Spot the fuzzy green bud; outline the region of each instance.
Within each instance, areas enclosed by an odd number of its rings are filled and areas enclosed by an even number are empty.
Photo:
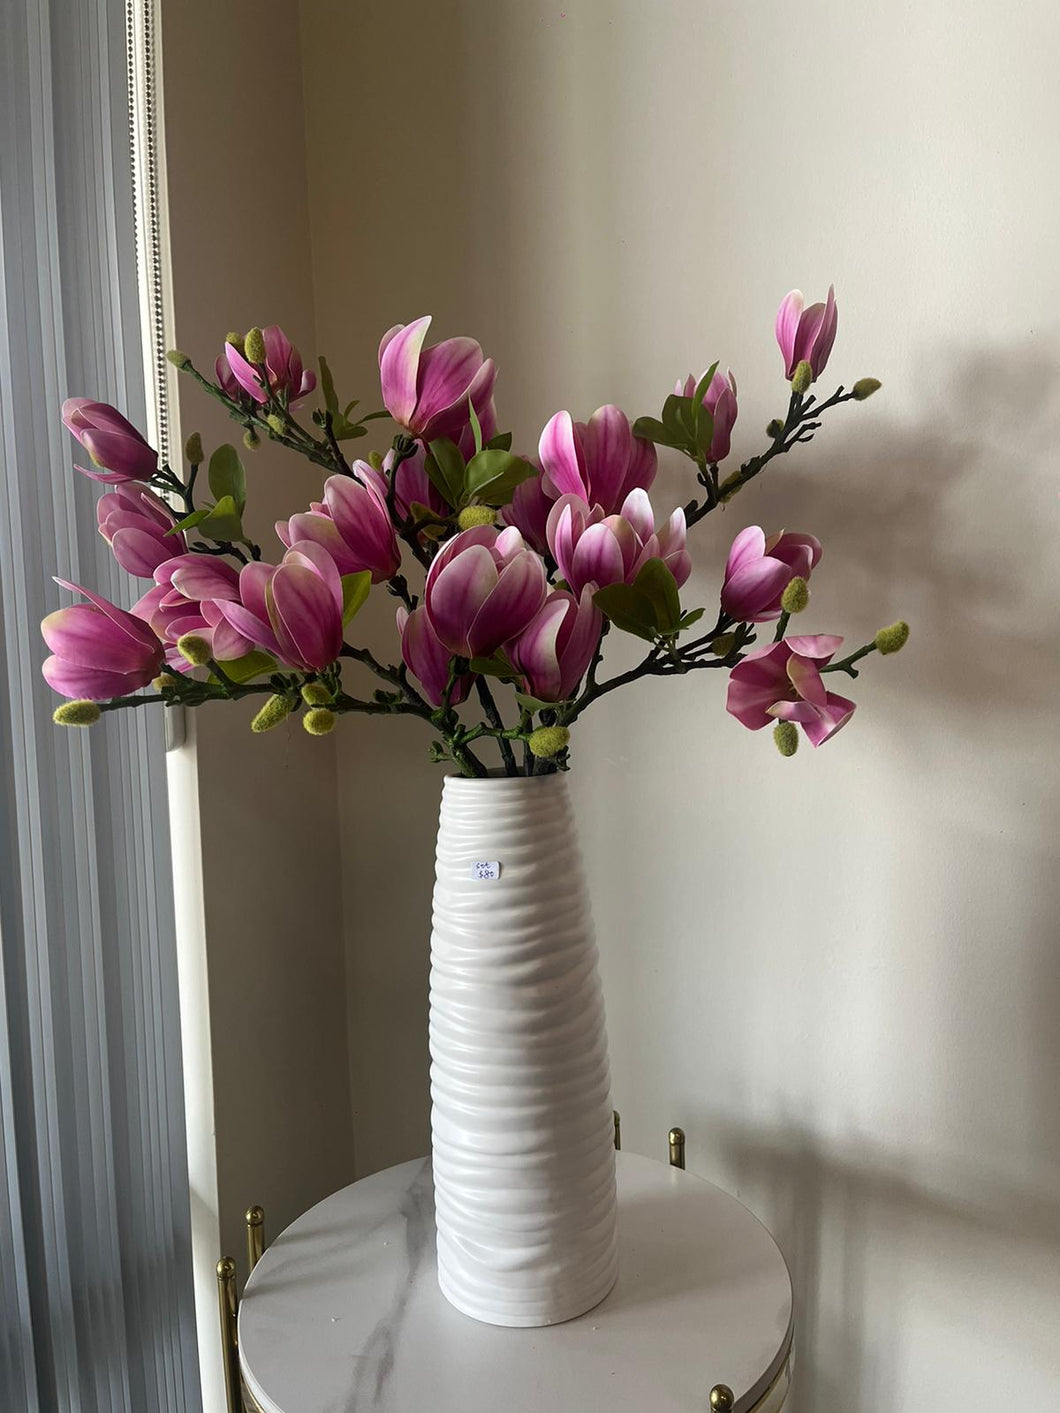
[[[877,650],[882,655],[888,655],[901,651],[908,639],[910,631],[908,623],[904,621],[898,621],[888,626],[880,629],[875,635],[874,644]]]
[[[852,394],[855,400],[864,401],[873,395],[881,386],[880,380],[871,377],[867,377],[858,380],[852,387]]]
[[[99,721],[101,714],[101,709],[95,701],[85,699],[69,700],[54,709],[53,720],[57,725],[77,727],[88,727]]]
[[[331,732],[336,724],[336,714],[325,707],[315,707],[305,713],[303,720],[303,727],[310,734],[316,736],[322,736]]]
[[[186,369],[191,366],[191,361],[188,355],[178,349],[173,349],[166,352],[166,358],[172,365],[181,370]]]
[[[778,721],[773,730],[773,739],[779,753],[786,758],[793,756],[798,748],[798,732],[795,723],[790,721]]]
[[[794,371],[791,381],[792,391],[803,396],[809,389],[813,381],[813,371],[810,362],[804,359],[799,362]]]
[[[194,432],[186,439],[184,451],[187,461],[192,465],[200,465],[204,459],[204,452],[202,440],[200,433]]]
[[[179,638],[176,645],[181,654],[190,665],[197,667],[207,665],[212,654],[210,644],[202,637],[193,633],[186,633]]]
[[[263,334],[260,328],[254,327],[247,332],[244,341],[244,354],[247,360],[254,364],[264,364],[266,355]]]
[[[260,444],[260,439],[255,429],[252,427],[245,430],[242,440],[245,447],[249,450],[256,450]]]
[[[251,731],[255,733],[262,733],[270,730],[281,723],[289,714],[292,708],[292,702],[289,696],[281,694],[277,694],[269,697],[253,718],[250,724]]]
[[[286,428],[286,423],[284,418],[278,413],[270,413],[266,419],[268,425],[272,432],[278,435],[283,435]]]
[[[225,343],[233,346],[237,351],[245,356],[245,348],[243,335],[234,331],[229,331],[225,337]]]
[[[164,692],[165,690],[177,687],[180,683],[180,679],[172,673],[164,672],[152,680],[151,686],[158,692]]]
[[[458,517],[458,526],[461,531],[481,526],[493,526],[496,521],[496,512],[490,507],[482,505],[469,505],[460,511]]]
[[[795,576],[790,580],[781,597],[781,607],[784,612],[790,614],[797,614],[802,612],[808,605],[810,593],[806,579],[800,576]]]
[[[333,693],[323,682],[315,681],[306,683],[301,687],[301,695],[304,702],[310,706],[327,706],[333,699]]]
[[[713,655],[722,658],[726,657],[731,651],[735,642],[735,635],[730,633],[717,636],[711,641],[710,650]]]
[[[773,419],[767,424],[766,435],[774,440],[782,434],[784,427],[784,423],[778,419]]]
[[[554,757],[567,747],[571,735],[567,728],[560,726],[542,726],[533,731],[528,738],[528,744],[531,752],[536,758],[548,759]]]

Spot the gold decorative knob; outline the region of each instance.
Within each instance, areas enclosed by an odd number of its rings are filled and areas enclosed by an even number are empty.
[[[685,1169],[685,1132],[679,1127],[674,1127],[669,1132],[668,1138],[669,1146],[669,1159],[670,1165],[681,1169]]]
[[[730,1413],[734,1405],[734,1395],[730,1387],[724,1384],[717,1384],[710,1392],[710,1407],[717,1413]]]

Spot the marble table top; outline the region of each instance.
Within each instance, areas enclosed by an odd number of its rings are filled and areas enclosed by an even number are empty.
[[[536,1329],[507,1329],[480,1324],[450,1307],[436,1286],[430,1161],[423,1159],[381,1172],[333,1194],[294,1222],[266,1251],[249,1280],[239,1311],[239,1341],[244,1379],[265,1413],[509,1413],[686,1413],[707,1409],[710,1388],[721,1381],[734,1389],[737,1413],[753,1407],[783,1368],[791,1342],[793,1293],[784,1260],[768,1231],[737,1200],[697,1177],[637,1155],[618,1154],[621,1266],[617,1285],[596,1309],[565,1324]]]

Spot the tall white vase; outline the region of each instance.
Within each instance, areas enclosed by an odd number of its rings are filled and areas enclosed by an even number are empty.
[[[477,1320],[504,1326],[540,1326],[568,1320],[592,1308],[610,1291],[617,1273],[615,1167],[606,1031],[591,918],[565,776],[555,774],[531,778],[445,779],[441,807],[432,934],[430,1027],[433,1151],[439,1283],[450,1303]]]

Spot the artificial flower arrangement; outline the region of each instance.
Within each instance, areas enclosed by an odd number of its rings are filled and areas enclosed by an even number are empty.
[[[821,399],[812,390],[827,364],[838,326],[834,290],[810,307],[795,290],[781,303],[775,327],[790,393],[786,415],[768,424],[766,449],[725,474],[737,411],[737,384],[716,365],[677,384],[658,417],[629,418],[615,405],[600,407],[585,424],[560,410],[544,426],[535,461],[512,452],[512,434],[497,432],[494,364],[473,339],[458,337],[424,348],[430,317],[390,329],[379,346],[383,411],[357,415],[357,403],[340,401],[326,359],[319,359],[321,405],[307,417],[299,411],[319,384],[278,326],[228,336],[211,381],[175,350],[169,359],[226,407],[251,451],[267,436],[326,472],[321,499],[276,525],[280,547],[268,560],[245,533],[246,475],[237,447],[222,444],[206,459],[197,433],[185,445],[188,473],[172,469],[114,407],[82,398],[68,399],[62,417],[92,463],[77,469],[108,487],[97,504],[99,528],[122,569],[152,584],[128,612],[87,589],[59,580],[88,601],[54,611],[41,624],[50,651],[43,676],[67,701],[54,712],[58,724],[84,726],[114,709],[265,697],[250,726],[264,732],[298,711],[309,734],[326,735],[343,714],[412,715],[430,725],[432,757],[471,777],[488,773],[482,749],[494,743],[507,776],[567,769],[572,726],[594,702],[632,681],[711,668],[728,671],[727,710],[751,731],[771,725],[781,755],[796,752],[799,726],[815,748],[831,738],[852,716],[856,704],[825,685],[829,673],[857,677],[861,658],[902,648],[909,628],[896,622],[844,657],[838,635],[789,635],[789,619],[805,610],[822,545],[810,534],[746,528],[732,541],[713,626],[703,632],[704,607],[684,607],[679,593],[692,571],[686,531],[737,494],[778,456],[812,439],[827,411],[874,394],[879,381],[866,377]],[[394,664],[348,641],[372,586],[382,586],[398,600]],[[695,467],[696,496],[658,523],[650,497],[659,446],[674,449]],[[645,641],[642,661],[615,676],[600,675],[604,641],[612,628]],[[387,454],[352,460],[343,449],[389,413],[399,429]],[[348,662],[375,685],[355,689],[343,678]],[[425,576],[422,591],[413,591],[403,570],[412,561]],[[482,709],[477,721],[458,710],[474,692]],[[497,703],[498,687],[513,694],[506,713]]]

